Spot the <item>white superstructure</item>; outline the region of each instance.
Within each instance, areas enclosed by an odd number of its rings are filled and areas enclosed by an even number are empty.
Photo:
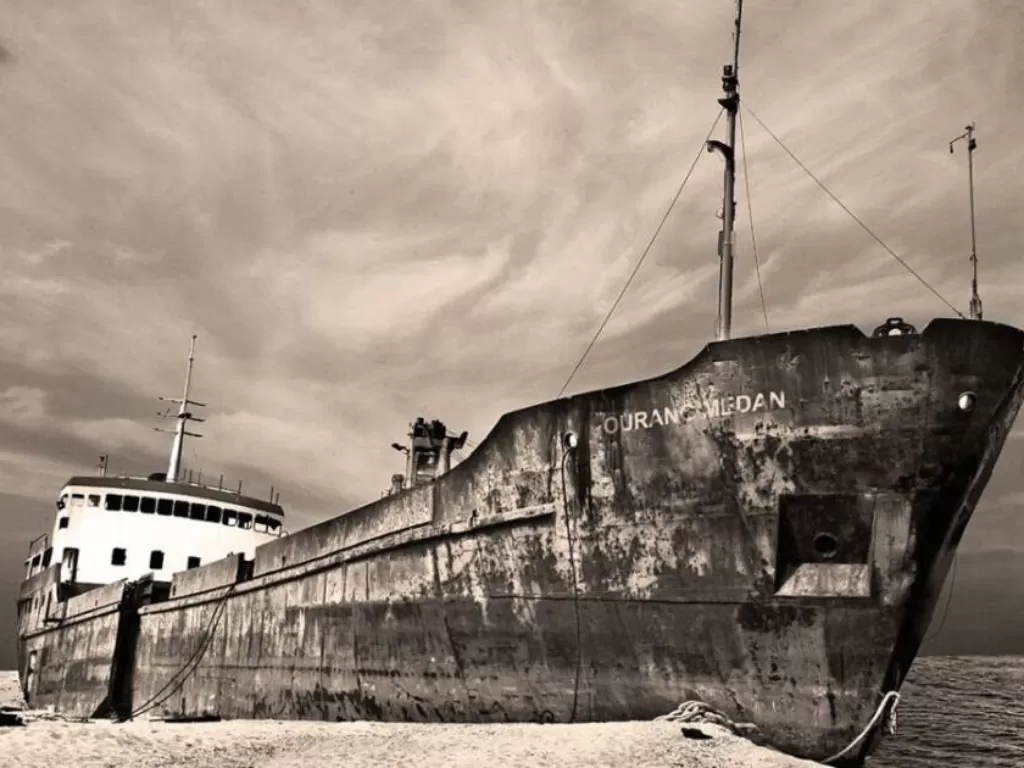
[[[25,563],[27,579],[57,562],[61,564],[60,581],[67,584],[97,585],[152,574],[156,581],[169,581],[173,573],[202,565],[232,554],[243,554],[251,560],[258,545],[283,533],[284,510],[274,501],[264,501],[222,489],[177,480],[184,436],[202,437],[185,429],[186,421],[203,421],[190,414],[189,407],[203,405],[189,399],[195,340],[192,336],[184,393],[181,399],[160,398],[180,405],[167,473],[141,477],[107,477],[104,462],[101,476],[70,478],[58,495],[56,516],[51,542],[33,546]]]
[[[251,559],[257,546],[282,532],[283,512],[278,505],[227,492],[197,486],[136,478],[79,477],[70,479],[61,492],[57,504],[58,510],[52,536],[53,558],[62,564],[61,581],[103,585],[123,578],[135,579],[150,572],[158,581],[169,581],[172,574],[239,552]]]

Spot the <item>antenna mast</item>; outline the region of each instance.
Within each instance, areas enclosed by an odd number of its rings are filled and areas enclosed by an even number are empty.
[[[192,372],[193,368],[195,343],[198,336],[192,334],[183,395],[181,399],[159,397],[161,401],[180,404],[176,417],[177,423],[174,430],[168,430],[153,428],[158,431],[173,432],[174,436],[166,478],[166,482],[172,483],[177,482],[185,435],[200,438],[201,434],[189,432],[186,428],[187,421],[203,422],[204,420],[193,415],[189,410],[189,406],[205,407],[205,404],[189,399]],[[160,415],[170,417],[169,412]]]
[[[736,118],[740,101],[738,89],[738,76],[741,24],[743,0],[737,0],[737,9],[735,21],[733,64],[723,66],[722,80],[724,95],[717,102],[726,110],[727,122],[727,143],[711,140],[707,143],[708,151],[721,153],[725,163],[723,191],[722,229],[719,235],[720,274],[719,287],[719,301],[716,339],[723,340],[729,339],[731,334],[734,260],[734,225],[736,204],[734,199],[735,179],[735,160]]]
[[[969,306],[969,313],[971,318],[977,320],[983,319],[982,303],[978,293],[977,272],[977,262],[974,203],[973,164],[973,154],[977,146],[976,141],[973,136],[975,128],[973,123],[965,126],[965,132],[950,142],[949,146],[950,154],[954,153],[954,145],[958,140],[967,140],[968,159],[971,238],[971,253],[970,260],[972,264],[972,293]]]

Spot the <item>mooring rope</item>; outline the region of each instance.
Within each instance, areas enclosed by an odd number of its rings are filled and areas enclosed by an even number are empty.
[[[759,743],[764,741],[759,728],[751,722],[736,722],[720,711],[699,700],[688,700],[679,705],[676,709],[669,713],[655,718],[655,722],[671,722],[678,723],[697,722],[715,724],[726,728],[736,735],[744,737]]]
[[[901,695],[895,691],[889,691],[883,698],[871,719],[854,740],[842,750],[823,761],[827,765],[834,763],[846,755],[852,750],[862,743],[865,738],[871,733],[882,718],[886,719],[887,732],[891,735],[895,734],[897,725],[896,716],[896,711]]]
[[[719,725],[726,728],[736,735],[746,738],[756,743],[766,743],[761,731],[753,722],[735,722],[722,712],[699,700],[688,700],[669,713],[655,718],[655,722],[672,722],[676,723],[697,722]],[[872,732],[881,720],[885,717],[887,731],[890,735],[896,732],[896,711],[900,698],[899,692],[890,691],[884,695],[873,716],[853,741],[840,751],[821,762],[827,765],[833,764],[851,752]]]
[[[233,582],[215,602],[213,612],[203,637],[198,647],[172,677],[153,695],[123,718],[115,718],[115,722],[122,723],[132,720],[164,704],[167,700],[181,689],[198,668],[211,644],[215,631],[226,608],[227,600],[234,592],[237,585]]]
[[[579,689],[583,663],[582,650],[582,629],[581,625],[579,588],[573,539],[573,535],[570,523],[570,510],[567,493],[566,468],[566,463],[571,454],[571,450],[564,450],[560,464],[561,464],[562,505],[566,531],[569,561],[572,582],[576,640],[576,665],[573,689],[573,701],[569,722],[575,722],[579,699]]]

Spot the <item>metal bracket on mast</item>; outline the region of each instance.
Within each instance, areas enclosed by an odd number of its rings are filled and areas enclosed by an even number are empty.
[[[734,152],[732,147],[722,142],[715,140],[709,140],[707,143],[707,148],[709,152],[719,152],[724,158],[726,163],[734,165]]]
[[[177,429],[168,429],[153,427],[154,431],[172,434],[177,434]],[[183,429],[182,434],[186,436],[194,437],[201,438],[205,435],[198,433],[193,433]]]
[[[970,260],[972,264],[972,292],[969,307],[969,316],[974,320],[983,320],[982,302],[978,293],[977,267],[974,200],[973,165],[973,154],[977,147],[977,143],[973,135],[976,126],[972,123],[965,127],[965,132],[948,143],[950,154],[954,154],[954,144],[961,140],[967,140],[968,160],[968,170],[970,213],[971,239],[971,251]]]

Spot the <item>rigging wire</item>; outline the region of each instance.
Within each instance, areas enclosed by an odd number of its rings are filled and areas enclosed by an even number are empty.
[[[725,109],[721,109],[712,124],[704,141],[699,149],[668,207],[628,278],[619,293],[585,350],[559,391],[556,399],[562,396],[588,356],[638,272],[645,259],[649,253],[692,174],[701,156],[706,150],[707,144]]]
[[[791,158],[823,191],[877,242],[891,256],[957,315],[962,319],[966,319],[963,313],[932,286],[877,235],[840,200],[831,191],[828,187],[809,170],[781,140],[775,133],[771,131],[750,107],[743,103],[743,107],[751,116]]]
[[[753,256],[766,332],[771,333],[767,312],[762,280],[755,234],[748,172],[747,167],[747,154],[745,144],[745,137],[743,124],[742,113],[739,113],[739,123],[746,202],[748,213]]]
[[[949,582],[949,588],[947,592],[944,607],[938,624],[934,630],[926,635],[924,641],[930,641],[939,635],[944,628],[955,589],[956,583],[956,574],[957,558],[958,552],[953,556],[952,567],[952,571]]]

